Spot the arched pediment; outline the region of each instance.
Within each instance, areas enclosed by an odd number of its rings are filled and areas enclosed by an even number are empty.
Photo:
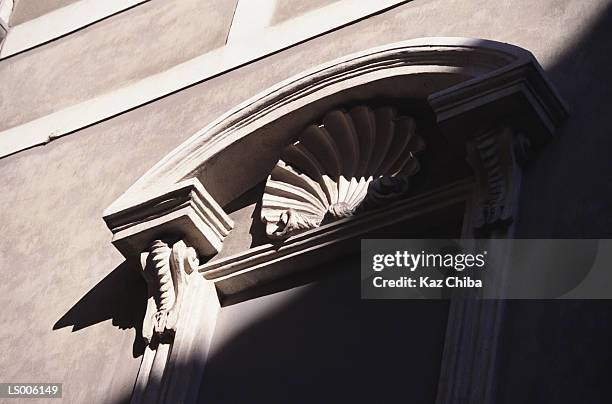
[[[520,187],[520,165],[529,147],[544,143],[567,112],[533,56],[524,49],[493,41],[459,38],[424,38],[383,46],[347,56],[296,75],[249,99],[200,130],[155,165],[106,210],[103,218],[113,233],[113,243],[127,257],[139,255],[149,291],[143,333],[149,343],[137,382],[138,389],[156,396],[157,381],[148,385],[151,374],[162,374],[169,396],[185,390],[185,372],[173,375],[174,367],[194,346],[207,347],[220,303],[243,297],[263,285],[314,265],[333,256],[332,244],[344,250],[348,242],[399,225],[415,234],[459,205],[464,228],[491,233],[511,223]],[[411,194],[410,182],[419,175],[419,161],[440,146],[421,133],[408,105],[416,100],[425,105],[439,136],[466,155],[475,175],[456,181],[449,181],[434,190]],[[267,183],[256,215],[266,223],[268,236],[282,239],[207,261],[220,250],[235,225],[222,208],[259,183]],[[440,161],[436,170],[452,179],[449,161]],[[206,347],[200,353],[205,364]]]
[[[491,120],[497,119],[489,109],[490,105],[513,97],[523,99],[532,110],[530,120],[547,130],[565,114],[564,107],[542,74],[541,69],[530,52],[512,45],[480,39],[452,38],[423,38],[383,46],[347,56],[309,70],[282,82],[242,103],[196,133],[164,158],[144,175],[105,211],[105,220],[115,234],[114,243],[125,255],[141,250],[160,232],[166,232],[190,239],[200,253],[211,254],[217,251],[233,224],[220,208],[266,178],[277,163],[281,151],[293,142],[304,127],[322,118],[324,114],[340,105],[360,103],[378,97],[401,99],[427,99],[441,124],[469,128],[470,115]],[[171,212],[170,219],[163,221],[164,211]],[[462,139],[460,129],[450,135]],[[205,236],[193,236],[205,232]]]

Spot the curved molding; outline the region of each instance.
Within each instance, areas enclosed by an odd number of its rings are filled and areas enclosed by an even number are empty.
[[[285,148],[279,160],[268,178],[262,200],[261,219],[265,223],[268,236],[275,238],[284,238],[302,231],[318,227],[325,221],[333,221],[350,216],[365,208],[371,208],[405,194],[409,188],[407,179],[418,172],[419,166],[416,154],[424,149],[425,143],[416,133],[416,122],[412,117],[398,116],[393,108],[387,106],[374,109],[361,105],[352,108],[348,111],[332,110],[325,115],[321,124],[311,124],[303,130],[296,141]]]
[[[309,104],[346,89],[389,78],[404,76],[422,76],[445,77],[444,83],[430,82],[423,86],[426,92],[417,95],[425,96],[448,87],[449,81],[454,84],[481,78],[502,69],[537,64],[530,52],[515,46],[487,40],[460,38],[422,38],[375,48],[354,54],[306,71],[276,85],[239,105],[199,131],[169,154],[143,176],[123,195],[109,207],[105,214],[121,211],[146,195],[185,179],[196,176],[200,168],[230,145],[242,139],[268,124]],[[408,94],[412,88],[401,89]],[[221,204],[227,201],[217,201]]]

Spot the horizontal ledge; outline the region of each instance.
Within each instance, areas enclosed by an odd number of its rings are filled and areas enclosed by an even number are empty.
[[[168,237],[183,238],[203,256],[209,256],[216,253],[221,249],[223,240],[229,233],[233,227],[233,222],[205,189],[197,179],[193,178],[176,184],[144,200],[134,201],[133,205],[121,211],[106,211],[104,217],[105,222],[113,234],[113,243],[120,252],[126,257],[139,254],[147,249],[151,242],[161,235]]]
[[[4,44],[0,52],[0,59],[6,58],[51,41],[78,30],[137,5],[151,0],[81,0],[55,10],[36,18],[10,28]]]
[[[515,129],[525,131],[535,143],[542,144],[554,135],[555,130],[568,115],[568,107],[542,72],[541,67],[534,61],[518,65],[510,65],[480,77],[460,83],[431,95],[427,100],[436,115],[437,122],[442,131],[455,137],[468,135],[487,122],[500,122],[510,120]]]
[[[368,15],[343,15],[334,21],[327,21],[327,25],[323,24],[303,24],[309,29],[302,31],[293,30],[293,26],[300,17],[279,25],[267,28],[254,42],[242,42],[230,44],[197,57],[127,86],[41,117],[15,127],[0,132],[0,158],[7,156],[32,147],[45,144],[55,139],[124,113],[226,72],[350,23]],[[531,54],[517,47],[486,40],[462,38],[440,38],[436,37],[411,40],[368,50],[370,54],[378,49],[384,49],[437,46],[489,47],[491,52],[494,48],[501,54],[505,52]],[[385,1],[386,7],[379,6],[376,11],[372,10],[370,14],[392,7],[397,1]],[[347,60],[366,54],[365,51],[350,56]]]
[[[350,13],[337,14],[337,19],[325,19],[324,23],[315,22],[316,13],[310,13],[264,30],[250,41],[232,43],[194,58],[171,68],[163,72],[152,75],[135,83],[30,121],[15,127],[0,132],[0,158],[37,146],[46,144],[58,138],[124,113],[226,72],[340,27],[360,19],[392,7],[402,2],[397,0],[384,0],[377,3],[375,7],[358,7],[364,11],[360,14]],[[304,30],[295,30],[296,23],[302,26]],[[95,0],[81,0],[78,4]]]

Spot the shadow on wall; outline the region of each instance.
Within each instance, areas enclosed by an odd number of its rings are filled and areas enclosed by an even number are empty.
[[[360,299],[359,256],[321,268],[318,282],[226,308],[220,319],[215,336],[216,349],[209,359],[200,389],[199,402],[230,403],[315,403],[369,402],[404,403],[408,397],[415,402],[424,403],[433,402],[435,398],[449,303],[442,301],[366,301]],[[235,322],[251,323],[245,328],[235,326]]]
[[[436,392],[448,306],[445,301],[369,301],[362,301],[359,296],[360,272],[351,270],[358,262],[344,261],[340,270],[336,266],[302,274],[297,278],[279,281],[280,285],[266,285],[271,290],[285,290],[277,294],[264,296],[252,301],[224,308],[233,312],[221,327],[230,328],[228,341],[213,342],[217,348],[209,358],[199,393],[198,403],[313,403],[368,402],[404,403],[408,395],[417,402],[432,403]],[[202,364],[189,361],[177,364],[174,374],[190,374],[193,368]],[[114,403],[130,403],[130,395],[119,399]]]
[[[112,325],[122,329],[128,329],[135,328],[136,334],[133,346],[133,354],[135,358],[142,355],[144,351],[144,344],[141,331],[143,318],[145,313],[147,292],[145,283],[135,266],[139,263],[125,261],[115,269],[86,294],[54,324],[53,330],[71,326],[73,332],[107,320],[112,319]]]
[[[612,95],[612,4],[609,4],[582,36],[573,41],[554,65],[547,70],[548,76],[570,107],[570,117],[558,133],[558,138],[545,147],[527,168],[522,193],[520,222],[518,226],[519,238],[612,238],[612,125],[610,119]],[[507,307],[508,317],[505,323],[497,380],[499,385],[496,402],[500,404],[527,403],[612,403],[612,389],[609,382],[612,376],[612,322],[612,302],[604,300],[577,301],[510,301]]]
[[[269,288],[284,291],[223,308],[213,340],[214,347],[208,359],[197,402],[206,403],[289,403],[293,404],[363,402],[405,403],[407,397],[417,403],[433,403],[435,398],[448,310],[448,301],[366,301],[360,299],[360,271],[353,270],[359,266],[359,256],[324,266],[317,271],[302,273],[298,279],[282,280]],[[173,374],[191,375],[198,362],[177,363]]]
[[[211,350],[202,378],[193,382],[194,389],[199,387],[198,403],[313,403],[364,402],[405,403],[407,395],[419,403],[433,402],[436,395],[448,310],[448,301],[388,301],[362,300],[360,296],[361,283],[360,254],[354,253],[277,281],[226,300],[217,322]],[[457,237],[461,229],[462,210],[450,220],[442,219],[438,225],[431,223],[427,233],[433,237]],[[171,376],[188,377],[203,364],[189,357],[185,362],[177,364]],[[407,237],[417,231],[404,226],[387,233],[391,237]],[[343,245],[342,252],[359,250],[360,240],[351,240],[352,245]]]
[[[569,120],[558,130],[557,138],[544,147],[539,155],[532,158],[527,168],[522,191],[520,222],[518,227],[519,237],[566,238],[578,237],[591,238],[608,238],[612,237],[612,152],[612,128],[610,117],[612,94],[612,53],[610,45],[612,38],[612,4],[608,4],[593,25],[574,41],[568,42],[570,46],[546,72],[570,108]]]

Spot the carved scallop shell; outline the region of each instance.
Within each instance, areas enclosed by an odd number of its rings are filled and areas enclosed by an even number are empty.
[[[371,108],[367,106],[357,106],[348,111],[334,110],[326,114],[321,124],[308,126],[300,135],[297,141],[287,147],[268,178],[262,201],[261,219],[266,225],[267,234],[273,238],[286,237],[307,229],[318,227],[324,222],[352,215],[366,206],[376,205],[387,196],[405,193],[407,185],[405,178],[413,175],[420,169],[415,155],[424,149],[424,142],[416,133],[415,119],[405,116],[396,116],[395,110],[390,107]]]

